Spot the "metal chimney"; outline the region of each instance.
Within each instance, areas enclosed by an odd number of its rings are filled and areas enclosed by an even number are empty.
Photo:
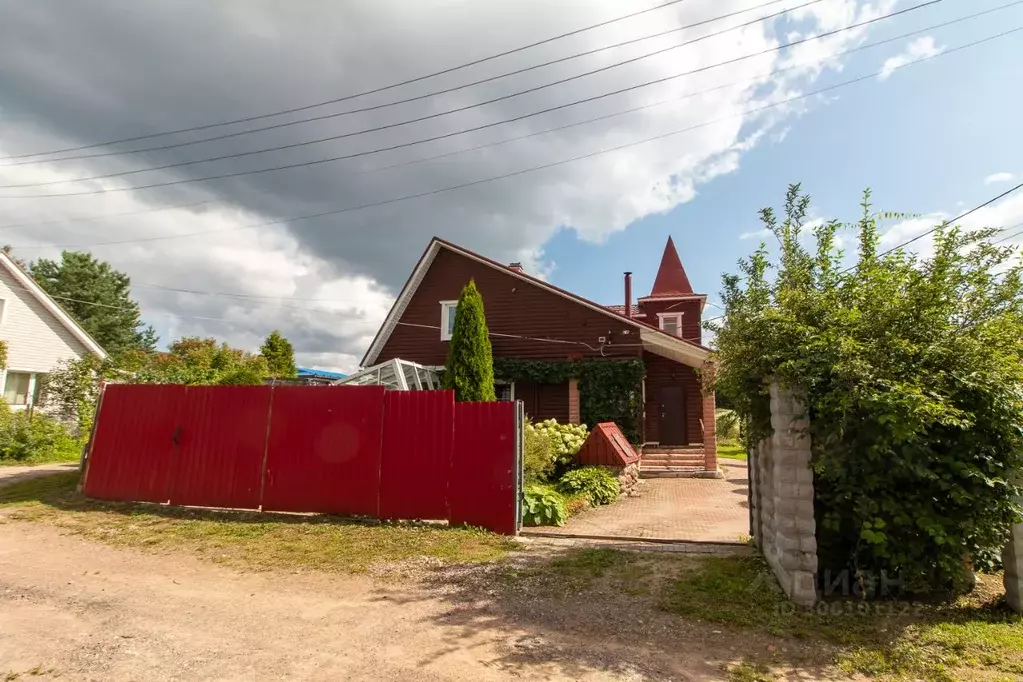
[[[631,318],[632,310],[632,272],[624,272],[624,297],[625,295],[624,312],[625,316]]]

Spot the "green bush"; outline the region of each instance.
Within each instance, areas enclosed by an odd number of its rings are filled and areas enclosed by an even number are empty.
[[[570,465],[586,439],[588,432],[586,424],[559,424],[555,419],[548,419],[534,424],[535,429],[544,434],[549,438],[553,452],[555,467],[563,469]]]
[[[590,466],[570,471],[563,475],[558,483],[558,489],[565,495],[584,494],[593,506],[610,504],[616,501],[620,494],[620,485],[617,477],[604,467]]]
[[[1023,469],[1023,273],[1014,248],[996,245],[994,227],[966,233],[948,225],[935,225],[930,255],[919,256],[899,248],[882,250],[879,220],[889,216],[877,213],[864,196],[853,261],[837,246],[842,223],[833,221],[815,226],[810,240],[809,199],[796,184],[787,193],[783,217],[768,208],[760,216],[778,245],[769,252],[765,243],[739,265],[740,272],[724,277],[725,316],[709,327],[717,333],[717,391],[731,399],[751,443],[772,435],[767,380],[804,392],[813,457],[816,534],[820,572],[853,571],[853,579],[898,575],[907,592],[944,592],[965,587],[964,557],[983,567],[1000,551],[1013,524],[1019,522],[1021,490],[1013,474]]]
[[[719,409],[716,413],[716,433],[718,442],[737,442],[739,439],[739,416],[735,411],[731,410]]]
[[[545,431],[539,430],[527,419],[524,429],[524,452],[523,461],[524,477],[527,483],[546,482],[554,471],[556,460],[550,437]]]
[[[531,526],[552,525],[563,526],[568,516],[565,499],[553,486],[535,484],[525,486],[523,509],[523,524]]]
[[[74,437],[64,425],[52,418],[38,413],[32,415],[27,411],[12,412],[5,403],[0,410],[0,461],[28,462],[57,461],[73,461],[79,459],[84,441]]]

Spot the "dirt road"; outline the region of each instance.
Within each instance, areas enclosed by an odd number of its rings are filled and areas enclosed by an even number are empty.
[[[74,471],[78,466],[78,462],[72,463],[48,464],[29,466],[0,466],[0,485],[5,485],[28,479],[36,478],[53,474]]]
[[[629,613],[628,601],[544,600],[499,597],[486,580],[466,580],[440,572],[431,582],[389,577],[342,577],[320,573],[241,573],[190,557],[146,554],[65,535],[53,527],[0,517],[0,674],[12,679],[115,680],[163,679],[168,680],[460,680],[549,679],[608,680],[721,679],[720,660],[701,652],[699,636],[651,608]]]

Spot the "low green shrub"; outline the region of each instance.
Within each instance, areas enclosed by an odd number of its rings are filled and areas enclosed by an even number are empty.
[[[80,458],[83,441],[71,435],[66,427],[53,418],[39,413],[31,414],[27,411],[12,412],[4,403],[0,409],[0,461],[15,462],[74,461]]]
[[[588,434],[588,430],[585,424],[559,424],[555,419],[548,419],[534,424],[536,430],[547,435],[551,442],[555,463],[555,468],[564,469],[570,466],[585,441]]]
[[[593,466],[572,470],[562,476],[558,483],[559,491],[567,495],[584,494],[593,506],[610,504],[616,501],[620,494],[620,485],[617,477],[605,468]]]
[[[559,493],[553,486],[533,484],[525,486],[523,508],[523,524],[532,526],[549,525],[563,526],[568,515],[564,496]]]
[[[546,482],[553,473],[556,465],[555,455],[551,440],[546,431],[537,429],[532,422],[527,420],[524,429],[524,447],[523,462],[524,478],[527,483]]]

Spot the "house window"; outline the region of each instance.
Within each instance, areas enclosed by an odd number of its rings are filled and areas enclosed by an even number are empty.
[[[453,333],[455,317],[458,301],[441,301],[441,322],[440,326],[441,330],[441,340],[450,340]]]
[[[665,332],[676,336],[681,337],[682,333],[682,313],[665,314],[659,314],[660,325],[660,329]]]
[[[514,391],[513,384],[507,383],[495,382],[495,387],[496,399],[499,401],[512,401],[514,398]]]
[[[6,309],[6,299],[0,299],[0,324],[2,324],[4,320],[4,316]]]
[[[4,389],[4,398],[8,405],[24,405],[28,404],[28,398],[30,390],[30,385],[32,376],[31,373],[8,371],[6,377]]]

